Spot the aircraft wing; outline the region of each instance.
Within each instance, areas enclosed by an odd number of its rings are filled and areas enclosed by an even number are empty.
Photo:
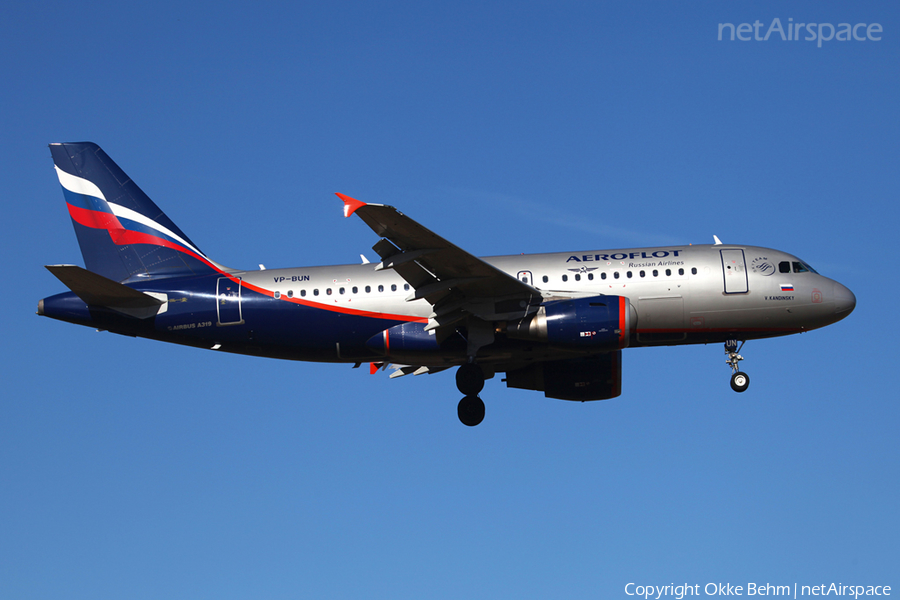
[[[520,318],[535,310],[543,297],[540,291],[474,256],[439,236],[391,206],[368,204],[338,193],[344,204],[345,218],[355,213],[377,234],[383,238],[373,248],[383,260],[375,270],[393,269],[413,287],[414,291],[406,301],[425,299],[435,308],[426,330],[432,329],[455,322],[471,314],[487,321]]]

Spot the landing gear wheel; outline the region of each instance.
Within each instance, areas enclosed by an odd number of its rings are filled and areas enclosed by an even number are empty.
[[[472,395],[468,395],[461,399],[458,405],[458,417],[463,424],[470,427],[476,426],[483,421],[485,414],[485,406],[483,402],[478,396]]]
[[[748,388],[750,381],[749,375],[739,371],[734,373],[731,379],[731,385],[732,389],[736,392],[744,392]]]
[[[733,374],[731,380],[731,387],[736,392],[743,392],[748,388],[750,380],[749,376],[739,370],[738,364],[743,358],[739,353],[745,342],[743,341],[732,339],[725,342],[726,364],[732,368]]]
[[[456,374],[456,381],[459,391],[467,396],[476,396],[484,389],[485,378],[482,370],[476,363],[468,363],[459,367]]]

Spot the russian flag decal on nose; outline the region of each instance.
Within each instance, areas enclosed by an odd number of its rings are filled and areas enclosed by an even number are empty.
[[[781,283],[780,288],[782,292],[793,292],[795,287],[791,284],[782,284]]]

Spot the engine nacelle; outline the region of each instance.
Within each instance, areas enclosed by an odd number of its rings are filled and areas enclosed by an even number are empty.
[[[613,350],[628,347],[632,329],[637,321],[637,315],[628,298],[621,296],[595,296],[593,297],[554,301],[543,304],[534,315],[527,319],[508,324],[506,331],[510,338],[539,341],[565,347],[599,350]]]

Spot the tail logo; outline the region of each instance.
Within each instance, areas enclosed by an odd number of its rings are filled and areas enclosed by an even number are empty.
[[[77,222],[85,226],[97,229],[108,229],[116,243],[145,243],[164,246],[188,252],[208,261],[207,257],[195,247],[173,231],[145,216],[126,207],[107,201],[101,190],[91,181],[67,173],[54,165],[59,181],[66,193],[66,199],[71,217]],[[132,234],[139,234],[137,238]]]

